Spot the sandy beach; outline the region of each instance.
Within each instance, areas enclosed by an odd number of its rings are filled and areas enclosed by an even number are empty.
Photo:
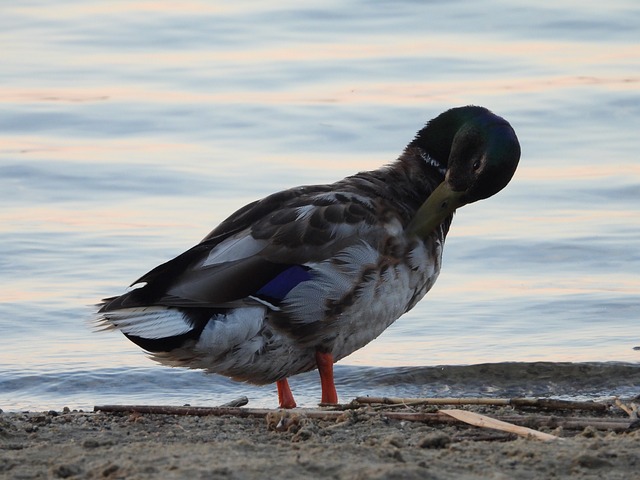
[[[273,410],[262,416],[193,416],[129,413],[62,411],[11,413],[0,413],[0,478],[15,479],[63,478],[94,479],[262,479],[271,477],[290,478],[372,479],[530,479],[553,478],[591,479],[631,479],[640,477],[640,430],[631,428],[615,431],[589,426],[569,429],[562,427],[536,427],[541,431],[560,436],[560,440],[542,441],[460,423],[428,423],[389,417],[400,409],[363,407],[334,414],[330,419],[317,418],[319,410],[298,409],[288,412]],[[517,412],[511,407],[461,407],[497,417],[516,413],[534,416],[543,413]],[[609,412],[604,416],[621,422],[625,417],[624,412]],[[410,412],[436,412],[432,406]],[[557,416],[560,422],[566,413]]]

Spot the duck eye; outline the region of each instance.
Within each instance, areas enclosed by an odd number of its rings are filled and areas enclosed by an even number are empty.
[[[480,160],[475,160],[472,166],[472,167],[474,171],[476,171],[480,168],[481,164]]]

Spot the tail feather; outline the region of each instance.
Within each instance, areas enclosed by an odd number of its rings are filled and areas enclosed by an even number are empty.
[[[166,352],[182,347],[189,341],[198,339],[206,325],[215,315],[220,313],[221,309],[207,308],[183,308],[160,306],[139,306],[106,310],[105,305],[113,305],[113,299],[107,299],[98,313],[97,326],[102,330],[120,330],[128,339],[149,352]]]
[[[141,337],[148,339],[157,339],[181,335],[185,334],[193,329],[192,323],[187,320],[184,313],[177,309],[158,306],[152,306],[148,307],[142,307],[128,308],[106,312],[102,313],[103,318],[126,335]]]

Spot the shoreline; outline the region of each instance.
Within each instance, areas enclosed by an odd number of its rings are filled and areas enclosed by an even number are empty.
[[[543,441],[460,423],[428,423],[392,418],[399,408],[366,408],[344,411],[326,418],[313,412],[327,411],[318,409],[268,410],[250,417],[233,414],[201,416],[130,412],[85,412],[66,409],[61,411],[0,413],[0,478],[87,478],[118,479],[122,478],[205,479],[260,479],[276,476],[287,478],[380,479],[384,478],[421,479],[496,479],[527,478],[615,479],[633,478],[640,466],[640,430],[610,431],[589,426],[577,429],[538,427],[540,431],[559,436],[561,440]],[[460,409],[495,416],[516,414],[513,407],[464,406]],[[413,407],[411,411],[424,414],[435,411],[433,407]],[[607,413],[604,418],[624,419],[623,412]],[[517,411],[534,419],[535,413]]]

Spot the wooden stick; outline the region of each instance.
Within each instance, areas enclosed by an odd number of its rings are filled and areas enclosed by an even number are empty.
[[[560,437],[521,426],[516,425],[483,415],[464,410],[456,409],[451,409],[447,410],[439,410],[444,413],[464,422],[475,426],[503,431],[515,434],[529,438],[535,438],[545,441],[556,440],[560,440]]]
[[[509,399],[504,399],[498,398],[494,399],[490,398],[410,398],[388,397],[356,397],[355,402],[363,404],[405,405],[509,405]]]
[[[580,430],[590,426],[598,430],[626,431],[631,423],[628,419],[587,417],[532,416],[522,415],[504,415],[496,417],[503,421],[518,424],[524,424],[537,427],[543,427],[554,428],[561,427],[567,429]],[[441,413],[442,410],[437,413],[424,413],[402,412],[392,411],[370,412],[369,415],[378,415],[397,420],[413,421],[417,421],[425,423],[455,423],[450,415]],[[326,412],[329,413],[339,413],[337,412]]]
[[[556,399],[534,398],[510,398],[510,406],[523,407],[531,407],[558,410],[584,410],[589,411],[604,412],[608,411],[609,407],[607,404],[594,402],[572,401]]]
[[[93,407],[95,412],[116,413],[134,413],[176,415],[213,416],[234,416],[244,418],[264,418],[267,414],[279,411],[272,409],[263,409],[228,407],[154,406],[143,405],[105,405]],[[566,429],[583,429],[588,426],[601,430],[624,431],[629,427],[630,423],[628,419],[580,417],[533,416],[515,415],[497,416],[502,421],[518,424],[524,424],[537,427],[546,427],[553,428],[562,427]],[[395,420],[414,421],[432,424],[458,422],[451,415],[439,412],[433,413],[423,413],[388,411],[379,412],[370,410],[362,410],[362,414],[372,417],[380,416]],[[330,411],[298,408],[291,411],[310,418],[331,421],[335,421],[343,417],[345,413],[341,411]]]
[[[207,407],[146,405],[105,405],[101,406],[94,406],[94,412],[100,411],[114,413],[140,413],[151,414],[197,416],[206,416],[210,415],[217,416],[221,416],[230,415],[244,418],[249,417],[261,417],[274,410],[270,409],[260,409],[233,407]]]
[[[553,399],[531,398],[407,398],[385,397],[357,397],[354,401],[363,404],[407,405],[477,405],[500,406],[532,407],[559,410],[564,410],[568,409],[606,412],[608,408],[607,404],[592,402],[582,402]]]
[[[635,410],[634,411],[633,405],[633,403],[631,407],[623,403],[620,399],[616,397],[615,400],[615,405],[629,415],[629,417],[633,419],[637,418],[637,406]]]

